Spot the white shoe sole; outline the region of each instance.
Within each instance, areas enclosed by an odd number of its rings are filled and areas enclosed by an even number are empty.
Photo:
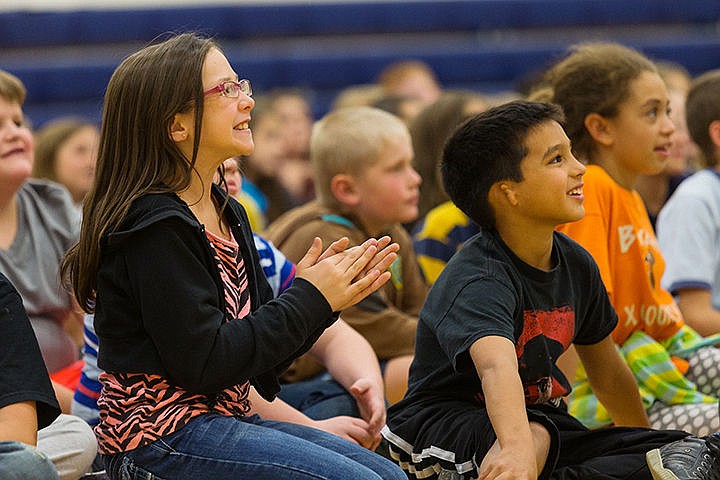
[[[646,460],[651,474],[654,480],[679,480],[679,478],[671,471],[665,468],[663,464],[659,449],[655,449],[646,453]]]

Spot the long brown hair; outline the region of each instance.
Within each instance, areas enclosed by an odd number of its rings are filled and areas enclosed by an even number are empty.
[[[450,199],[443,187],[440,172],[440,165],[445,142],[459,125],[468,118],[479,111],[467,112],[468,106],[474,102],[478,104],[484,104],[485,100],[481,95],[474,92],[459,90],[455,91],[445,91],[438,100],[424,108],[413,120],[410,125],[414,154],[413,166],[423,179],[420,186],[419,211],[418,219],[422,219],[428,211]]]
[[[126,58],[117,68],[110,79],[105,96],[96,174],[93,186],[84,201],[82,226],[79,243],[69,250],[62,263],[62,277],[68,278],[80,305],[87,313],[94,310],[96,280],[101,254],[101,238],[119,227],[133,202],[144,194],[183,190],[189,185],[197,156],[203,110],[202,68],[208,51],[219,46],[212,40],[193,33],[184,33],[146,47]],[[192,158],[186,158],[171,139],[169,128],[175,114],[194,110],[195,132]]]

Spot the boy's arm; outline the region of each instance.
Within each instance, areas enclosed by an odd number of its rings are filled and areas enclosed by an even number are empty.
[[[712,296],[713,281],[720,266],[716,255],[718,239],[718,216],[710,195],[704,195],[705,189],[692,190],[687,188],[677,192],[664,206],[657,220],[657,237],[666,265],[661,284],[675,295],[685,323],[704,337],[720,332],[720,312],[713,307]]]
[[[358,333],[340,318],[335,323],[326,329],[308,352],[325,366],[332,377],[354,396],[363,419],[368,422],[371,433],[377,435],[378,441],[380,429],[385,425],[386,413],[384,395],[383,379],[377,357],[368,342]]]
[[[709,290],[698,288],[686,288],[677,290],[677,302],[686,324],[698,332],[701,336],[709,336],[716,333],[720,333],[720,311],[715,309],[712,304],[712,294]]]
[[[527,415],[523,388],[518,372],[518,366],[515,347],[511,341],[503,337],[495,336],[487,336],[478,340],[470,347],[469,351],[482,385],[488,416],[495,432],[500,450],[498,454],[482,461],[483,471],[479,474],[485,478],[495,478],[503,472],[512,473],[509,478],[538,479],[538,463],[535,455],[534,442]]]
[[[35,446],[37,442],[37,434],[38,426],[37,422],[36,403],[33,401],[23,401],[0,408],[0,442],[9,441],[17,441],[29,445]]]
[[[649,421],[641,400],[637,383],[630,369],[617,350],[613,339],[609,336],[599,342],[591,345],[574,345],[577,353],[585,368],[590,385],[597,398],[605,407],[616,425],[623,426],[649,427]]]
[[[569,348],[561,355],[556,362],[556,366],[560,369],[570,384],[573,385],[580,362],[574,344],[570,344]]]

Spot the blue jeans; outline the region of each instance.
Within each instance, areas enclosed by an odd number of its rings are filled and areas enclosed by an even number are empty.
[[[43,454],[32,447],[19,442],[9,441],[4,441],[0,443],[0,478],[4,480],[57,480],[58,476],[55,468],[51,461]]]
[[[107,472],[112,480],[166,480],[175,479],[216,480],[228,478],[244,478],[258,480],[341,480],[352,479],[375,480],[406,480],[406,476],[398,466],[377,454],[331,434],[295,424],[265,420],[256,415],[240,418],[208,414],[196,418],[177,431],[144,447],[105,458]]]
[[[293,383],[283,384],[278,397],[312,419],[320,420],[342,415],[360,418],[360,414],[354,397],[341,385],[332,378],[329,373],[326,372],[308,379]]]

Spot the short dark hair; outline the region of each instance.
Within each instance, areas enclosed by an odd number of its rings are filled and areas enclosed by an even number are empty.
[[[469,119],[460,126],[446,143],[441,168],[444,186],[450,198],[465,214],[482,227],[488,229],[495,229],[495,214],[488,200],[488,194],[492,185],[501,180],[523,181],[521,162],[529,152],[525,140],[529,132],[545,122],[552,121],[564,124],[564,115],[561,108],[555,104],[518,100],[494,107]]]
[[[702,153],[705,166],[710,167],[718,165],[718,159],[715,152],[717,148],[709,134],[708,128],[713,121],[720,120],[720,68],[705,73],[696,78],[691,84],[686,101],[686,116],[688,131],[692,139],[698,146]]]

